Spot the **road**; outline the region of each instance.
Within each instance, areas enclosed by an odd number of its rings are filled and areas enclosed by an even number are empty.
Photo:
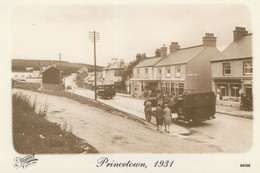
[[[64,97],[59,97],[26,90],[17,89],[13,89],[11,93],[22,93],[25,95],[29,96],[32,102],[36,101],[36,106],[37,110],[41,109],[45,103],[48,105],[48,109],[47,120],[59,124],[63,128],[68,130],[94,147],[101,153],[205,153],[220,152],[219,148],[215,146],[184,138],[171,134],[164,133],[162,134],[158,132],[153,124],[147,123],[143,124],[114,114],[96,107],[86,105]]]
[[[200,124],[189,126],[182,124],[172,124],[171,130],[177,137],[179,133],[180,134],[187,134],[185,139],[193,140],[198,142],[203,143],[217,147],[219,151],[228,152],[245,152],[250,150],[252,144],[253,132],[253,122],[252,120],[228,115],[216,113],[216,119],[200,123]],[[144,119],[143,106],[143,100],[127,97],[117,95],[117,96],[112,99],[98,99],[99,101],[107,104],[111,106],[129,113]],[[75,88],[74,93],[85,97],[94,98],[94,93],[93,91],[80,88]],[[186,132],[189,131],[189,133]]]

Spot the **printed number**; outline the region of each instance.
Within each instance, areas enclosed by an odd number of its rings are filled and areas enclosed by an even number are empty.
[[[174,162],[175,161],[171,161],[171,163],[169,160],[163,161],[165,160],[160,160],[159,162],[159,160],[155,162],[154,167],[172,167],[172,166]]]
[[[250,164],[240,164],[240,167],[250,167]]]

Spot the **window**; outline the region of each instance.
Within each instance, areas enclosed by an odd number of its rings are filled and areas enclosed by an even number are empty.
[[[181,70],[180,66],[176,66],[175,71],[175,77],[181,77]]]
[[[237,85],[233,84],[232,86],[231,84],[231,96],[234,97],[239,97],[240,96],[239,92],[241,88],[241,85]]]
[[[158,72],[157,77],[162,77],[162,72],[161,68],[158,68]]]
[[[176,92],[175,89],[176,84],[175,83],[171,83],[171,94],[176,95],[175,92]]]
[[[226,84],[221,84],[219,85],[220,93],[220,100],[227,101],[228,101],[228,94],[229,96],[228,91],[228,85]]]
[[[184,83],[179,83],[179,94],[185,93],[184,92]]]
[[[223,63],[223,75],[230,75],[231,73],[231,67],[230,63]]]
[[[137,69],[137,75],[138,77],[140,73],[140,69]]]
[[[253,70],[252,63],[252,61],[244,61],[244,65],[243,63],[244,69],[244,73],[245,75],[250,74],[252,74]]]
[[[169,78],[171,77],[171,71],[170,67],[166,67],[166,77]]]
[[[148,68],[145,68],[145,75],[148,75]]]

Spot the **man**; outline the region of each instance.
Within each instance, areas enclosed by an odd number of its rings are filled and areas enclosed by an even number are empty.
[[[151,121],[152,111],[152,103],[148,100],[147,99],[144,103],[144,108],[146,120],[149,122]]]

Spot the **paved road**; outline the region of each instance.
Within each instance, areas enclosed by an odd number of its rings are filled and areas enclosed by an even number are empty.
[[[182,124],[173,124],[171,128],[173,132],[176,136],[176,130],[178,134],[187,133],[186,139],[192,140],[214,146],[220,150],[224,152],[246,152],[251,148],[252,142],[253,120],[221,114],[217,113],[216,115],[216,119],[204,122],[201,123],[195,126],[189,126]],[[110,100],[98,99],[100,101],[109,105],[137,116],[143,118],[144,118],[143,109],[143,100],[138,99],[134,98],[130,98],[116,95],[117,96]],[[94,98],[94,94],[93,91],[80,88],[76,88],[74,92],[76,94],[91,98]]]

